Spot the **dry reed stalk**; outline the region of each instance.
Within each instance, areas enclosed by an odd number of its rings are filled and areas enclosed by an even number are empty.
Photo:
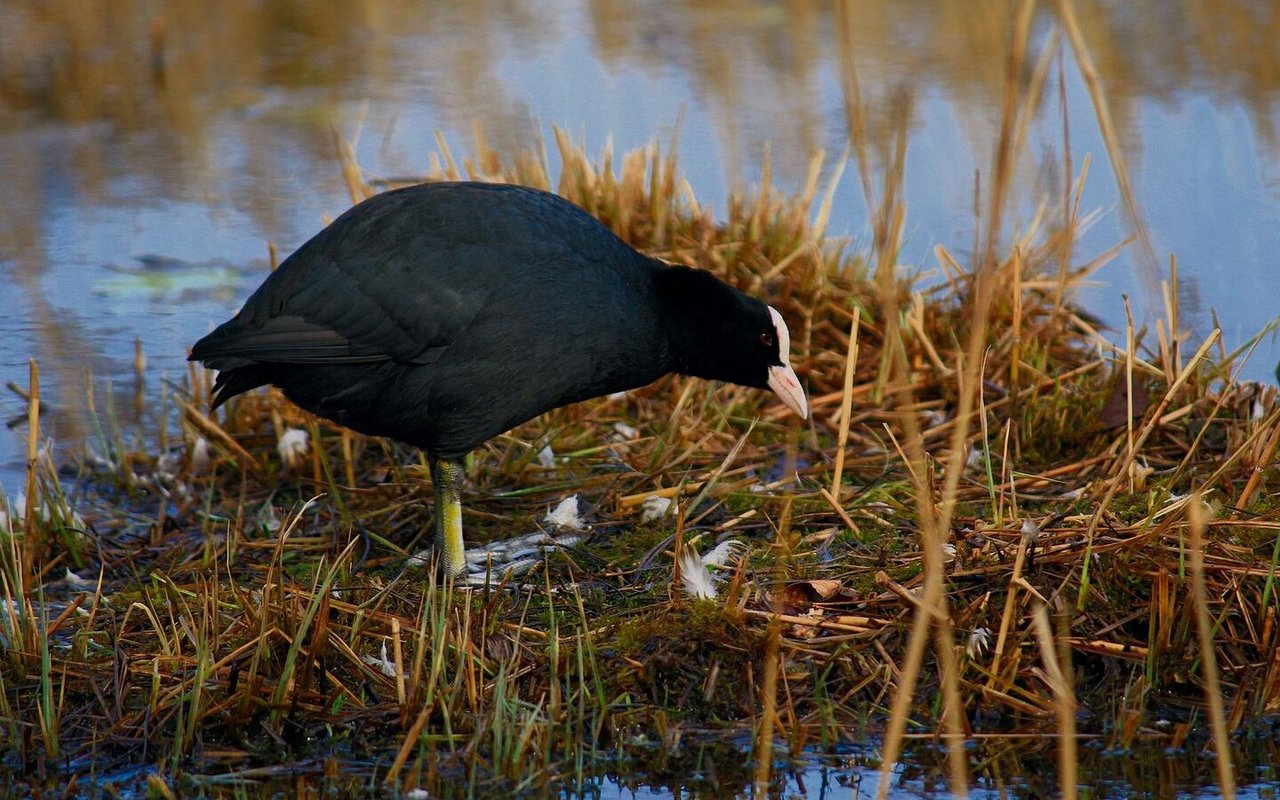
[[[856,524],[841,505],[839,500],[827,490],[823,487],[819,487],[819,491],[832,509],[837,514],[848,530],[853,531],[857,530]],[[838,530],[833,528],[834,531]]]
[[[1181,368],[1181,344],[1183,340],[1180,317],[1180,288],[1178,274],[1178,264],[1176,254],[1170,254],[1170,274],[1168,279],[1167,306],[1166,314],[1170,324],[1171,358],[1169,378],[1177,374]]]
[[[1023,264],[1020,250],[1015,249],[1011,258],[1011,276],[1010,287],[1012,312],[1011,349],[1009,363],[1009,386],[1015,389],[1019,386],[1019,366],[1022,359],[1022,349],[1023,293],[1022,276]]]
[[[424,705],[404,735],[400,745],[383,780],[386,785],[397,786],[400,782],[400,775],[413,750],[419,743],[420,738],[425,727],[435,709],[429,705]]]
[[[1072,0],[1057,0],[1059,18],[1068,35],[1081,77],[1088,91],[1098,125],[1128,219],[1134,230],[1145,267],[1144,278],[1155,272],[1157,260],[1147,227],[1136,200],[1120,140],[1101,81],[1076,16]]]
[[[1054,697],[1058,723],[1059,757],[1059,783],[1062,800],[1075,800],[1078,792],[1076,733],[1076,721],[1077,705],[1071,682],[1070,649],[1055,647],[1054,635],[1045,605],[1038,604],[1032,616],[1042,660]],[[1058,643],[1066,642],[1063,637],[1059,637]]]
[[[674,486],[656,489],[640,493],[626,495],[618,497],[614,504],[619,511],[625,511],[640,507],[648,498],[655,497],[671,499],[702,490],[706,486],[706,481],[693,481]]]
[[[895,691],[888,728],[883,745],[883,760],[877,797],[886,798],[890,783],[890,774],[901,752],[901,742],[930,631],[937,616],[937,648],[944,678],[945,722],[949,729],[947,736],[952,790],[959,796],[966,795],[968,780],[960,733],[960,708],[954,680],[955,670],[942,588],[940,555],[942,540],[932,502],[918,424],[913,414],[905,413],[901,417],[910,454],[904,458],[911,465],[916,485],[915,497],[925,564],[925,588],[913,622],[905,663]],[[904,124],[899,130],[898,146],[884,196],[878,208],[873,225],[876,242],[876,278],[882,306],[886,311],[885,350],[877,383],[885,387],[889,382],[907,380],[909,373],[899,332],[899,316],[896,312],[896,299],[892,295],[894,259],[901,230],[901,209],[893,186],[900,186],[905,149]],[[846,87],[846,96],[856,96],[857,92]],[[860,162],[859,169],[865,171],[870,167]],[[870,180],[864,177],[864,186],[870,185]]]
[[[36,359],[30,358],[29,363],[29,383],[27,391],[27,427],[25,485],[25,499],[21,567],[21,590],[24,595],[29,595],[39,583],[39,569],[36,561],[44,552],[47,545],[44,528],[41,520],[38,488],[40,400],[39,369]]]
[[[134,343],[133,375],[134,379],[133,392],[133,409],[135,416],[139,417],[143,415],[145,407],[145,378],[146,362],[141,339],[135,336]]]
[[[1209,709],[1214,741],[1216,769],[1220,788],[1226,800],[1235,800],[1235,786],[1231,752],[1222,701],[1221,687],[1208,604],[1208,595],[1205,582],[1205,537],[1206,525],[1201,495],[1195,491],[1187,508],[1187,514],[1191,537],[1189,557],[1192,594],[1206,699]]]
[[[992,651],[992,660],[986,685],[988,689],[996,689],[999,681],[1002,692],[1008,685],[1013,676],[1001,681],[1001,663],[1009,634],[1015,623],[1015,614],[1017,606],[1017,589],[1024,584],[1023,574],[1028,543],[1026,537],[1020,536],[1000,622],[996,643]]]
[[[1220,330],[1215,328],[1201,345],[1175,380],[1169,387],[1135,440],[1129,452],[1135,455],[1144,445],[1173,398],[1191,377],[1212,346],[1220,337]],[[1082,563],[1080,584],[1081,588],[1077,598],[1077,610],[1083,610],[1088,584],[1093,540],[1103,515],[1123,484],[1120,478],[1128,473],[1132,462],[1130,457],[1119,461],[1111,471],[1107,489],[1091,519],[1085,535],[1087,542],[1086,553]]]
[[[861,315],[861,308],[855,307],[850,325],[849,342],[846,354],[840,414],[840,424],[838,433],[830,494],[834,498],[840,498],[842,494],[842,481],[852,410],[853,381],[856,370],[858,347],[858,331]]]
[[[1058,238],[1059,244],[1057,279],[1053,286],[1052,305],[1055,312],[1060,311],[1064,305],[1070,280],[1071,264],[1075,240],[1074,232],[1078,229],[1078,203],[1072,203],[1073,188],[1080,185],[1083,177],[1073,183],[1071,179],[1075,172],[1073,167],[1070,131],[1070,120],[1065,67],[1063,50],[1058,49],[1057,89],[1062,136],[1062,174],[1063,180],[1061,206],[1062,218],[1061,229],[1065,233]]]
[[[348,487],[356,487],[355,468],[353,460],[353,442],[354,434],[350,431],[344,428],[341,432],[341,445],[342,461],[346,483]]]
[[[684,552],[685,542],[684,532],[685,528],[685,517],[684,512],[685,508],[690,507],[680,503],[676,499],[675,516],[675,524],[674,543],[672,551],[673,566],[670,593],[672,605],[679,606],[684,593],[682,573],[681,557]]]
[[[1245,485],[1239,494],[1232,508],[1238,513],[1244,512],[1253,496],[1261,484],[1266,467],[1274,463],[1277,450],[1280,445],[1280,411],[1269,416],[1258,428],[1271,431],[1260,449],[1258,457],[1254,461],[1254,465],[1249,471],[1249,476]]]
[[[1136,491],[1134,475],[1137,466],[1134,433],[1134,362],[1136,346],[1134,319],[1127,294],[1123,299],[1126,316],[1126,341],[1124,371],[1126,412],[1125,419],[1126,449],[1126,467],[1125,474],[1129,482],[1130,491]]]
[[[916,612],[901,682],[897,687],[884,744],[884,761],[881,769],[878,798],[887,798],[891,771],[899,755],[908,710],[921,663],[931,615],[941,618],[934,628],[937,654],[942,666],[944,721],[948,727],[949,765],[952,791],[961,797],[967,793],[967,764],[962,745],[962,710],[943,592],[941,550],[957,497],[958,484],[963,470],[969,417],[975,405],[981,379],[982,355],[992,296],[990,282],[995,271],[995,253],[1005,199],[1010,189],[1016,137],[1015,122],[1019,95],[1017,84],[1025,56],[1034,2],[1018,4],[1007,62],[1001,128],[993,164],[994,186],[989,196],[986,245],[980,261],[974,263],[969,312],[971,324],[958,390],[957,419],[951,440],[951,452],[944,474],[940,508],[934,509],[930,484],[923,481],[925,462],[916,420],[908,414],[903,420],[911,463],[916,464],[916,505],[922,537],[925,584],[921,604],[933,613]],[[886,336],[897,372],[908,375],[905,353],[894,339],[896,316],[890,316]]]
[[[762,678],[759,722],[754,745],[754,796],[762,798],[767,797],[773,758],[773,736],[777,702],[777,689],[780,655],[781,624],[776,613],[768,624],[766,643],[763,659],[764,674]]]
[[[445,162],[443,172],[445,179],[452,181],[458,181],[462,179],[462,175],[458,168],[447,140],[444,135],[443,131],[437,130],[435,138],[439,154],[443,157]]]
[[[881,631],[892,623],[885,619],[855,615],[837,615],[831,618],[815,618],[782,613],[775,611],[764,611],[752,609],[743,609],[741,613],[746,616],[766,620],[776,619],[786,624],[822,630],[829,630],[847,634],[871,635]]]
[[[193,406],[176,397],[175,402],[183,413],[186,420],[209,438],[224,446],[237,457],[244,468],[256,474],[261,474],[262,469],[256,458],[251,454],[218,424]]]
[[[344,140],[335,127],[331,127],[331,136],[338,159],[344,183],[348,193],[348,197],[352,205],[357,204],[371,195],[371,190],[361,177],[361,172],[356,155],[355,141]]]

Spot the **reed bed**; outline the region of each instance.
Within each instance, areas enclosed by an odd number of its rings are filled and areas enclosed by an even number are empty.
[[[812,418],[803,424],[759,392],[671,377],[643,389],[555,411],[489,443],[470,460],[465,526],[472,543],[538,530],[549,507],[576,493],[591,529],[580,545],[547,553],[532,572],[479,587],[446,586],[408,559],[430,541],[429,479],[420,453],[346,431],[294,408],[272,390],[243,397],[208,415],[209,376],[194,368],[183,380],[138,389],[151,426],[125,431],[108,408],[74,478],[41,451],[38,369],[32,364],[29,477],[24,501],[9,500],[0,519],[0,734],[8,766],[36,784],[144,781],[153,795],[240,793],[293,780],[353,793],[383,786],[447,796],[588,787],[597,774],[638,768],[663,774],[714,743],[754,757],[725,781],[764,797],[785,760],[875,741],[887,791],[904,745],[931,735],[947,747],[939,778],[958,790],[1000,772],[1000,761],[962,746],[965,740],[1019,742],[1032,753],[1052,746],[1059,792],[1073,795],[1080,741],[1122,750],[1146,739],[1219,753],[1280,710],[1280,652],[1276,640],[1280,415],[1275,388],[1236,379],[1248,349],[1226,352],[1217,334],[1190,341],[1179,320],[1175,270],[1155,330],[1127,330],[1109,340],[1070,301],[1075,286],[1115,253],[1079,254],[1081,168],[1068,190],[1016,233],[1004,222],[1012,163],[1053,58],[1024,65],[1028,17],[1020,17],[1011,49],[1008,108],[968,255],[938,249],[933,279],[897,270],[905,132],[874,173],[851,55],[845,71],[852,150],[873,219],[871,252],[852,253],[825,230],[845,164],[815,157],[803,189],[787,196],[764,179],[714,213],[699,203],[671,154],[655,144],[623,155],[595,154],[559,130],[550,143],[507,162],[477,133],[468,158],[458,161],[442,138],[426,177],[514,181],[559,191],[646,252],[705,267],[778,307],[791,324],[796,368],[809,390]],[[711,600],[688,597],[681,569],[730,539]],[[368,180],[339,140],[353,201],[391,183]],[[1231,759],[1222,757],[1217,780],[1231,792]]]

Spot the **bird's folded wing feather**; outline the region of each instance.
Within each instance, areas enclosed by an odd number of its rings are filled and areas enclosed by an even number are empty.
[[[485,259],[482,246],[447,251],[427,249],[413,252],[431,254],[412,261],[392,256],[379,259],[357,252],[335,252],[331,258],[311,258],[301,270],[274,273],[247,302],[239,314],[196,345],[191,356],[221,370],[256,362],[311,364],[343,364],[394,361],[417,364],[431,363],[472,325],[493,292],[494,275],[479,269],[476,262]]]
[[[260,286],[237,316],[196,345],[191,356],[219,370],[255,362],[316,363],[364,363],[389,360],[414,364],[432,363],[473,325],[495,296],[524,297],[508,283],[549,263],[582,263],[570,254],[574,242],[585,241],[588,250],[599,237],[598,224],[584,212],[568,213],[561,207],[516,186],[422,186],[384,193],[348,211],[305,244]],[[512,195],[521,203],[494,203]]]
[[[242,328],[218,339],[211,347],[200,349],[196,356],[206,353],[213,357],[241,359],[245,362],[266,362],[312,364],[366,363],[389,360],[390,356],[379,348],[360,344],[338,332],[295,315],[282,315],[266,319],[260,326]]]

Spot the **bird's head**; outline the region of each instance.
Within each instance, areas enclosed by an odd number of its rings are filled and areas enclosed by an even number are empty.
[[[804,419],[808,413],[806,396],[790,363],[790,338],[788,326],[776,309],[742,293],[705,271],[686,267],[667,267],[660,283],[667,319],[668,337],[677,372],[698,377],[774,391],[787,407]]]

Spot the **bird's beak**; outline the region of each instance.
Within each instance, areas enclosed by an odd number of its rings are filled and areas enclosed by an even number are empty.
[[[769,367],[768,372],[768,385],[778,396],[785,405],[803,419],[807,419],[808,413],[807,399],[796,374],[788,363]]]
[[[796,374],[789,363],[790,338],[788,328],[780,313],[770,305],[768,311],[774,326],[778,348],[780,364],[768,368],[767,384],[778,396],[787,407],[803,419],[807,419],[808,413],[807,400]]]

